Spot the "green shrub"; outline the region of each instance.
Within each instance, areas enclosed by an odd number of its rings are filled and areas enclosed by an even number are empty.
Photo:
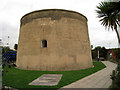
[[[111,87],[112,89],[117,88],[119,88],[120,90],[120,61],[117,66],[116,70],[113,70],[111,77],[112,81],[112,86]]]

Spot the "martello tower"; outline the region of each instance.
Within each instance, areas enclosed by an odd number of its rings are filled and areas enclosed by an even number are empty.
[[[27,14],[22,17],[21,22],[19,38],[18,44],[17,61],[17,67],[21,69],[33,70],[52,71],[72,70],[76,70],[88,68],[93,66],[92,62],[90,44],[88,32],[87,19],[87,18],[81,14],[77,12],[67,10],[55,9],[50,9],[46,10],[41,10],[32,12]]]

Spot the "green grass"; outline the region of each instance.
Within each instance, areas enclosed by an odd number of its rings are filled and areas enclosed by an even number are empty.
[[[40,71],[24,70],[18,69],[13,67],[9,69],[10,68],[6,67],[4,69],[5,72],[2,78],[2,81],[3,85],[9,86],[10,87],[22,89],[25,88],[48,88],[48,86],[35,86],[27,85],[31,82],[39,77],[43,74],[63,74],[62,78],[59,83],[58,85],[54,86],[49,86],[49,88],[53,88],[51,89],[56,88],[54,89],[59,88],[74,82],[89,75],[94,73],[106,67],[102,62],[95,61],[97,62],[93,62],[94,66],[94,68],[90,68],[82,70],[68,71]],[[8,71],[8,72],[5,71],[9,70]]]

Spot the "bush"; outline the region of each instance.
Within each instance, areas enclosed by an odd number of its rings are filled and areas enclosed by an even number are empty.
[[[111,86],[112,89],[117,88],[119,88],[120,90],[120,62],[119,62],[117,67],[115,71],[114,69],[111,76],[112,82],[112,88]]]

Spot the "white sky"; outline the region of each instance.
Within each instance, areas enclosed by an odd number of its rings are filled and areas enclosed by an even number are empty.
[[[91,44],[95,47],[98,46],[103,46],[107,48],[116,48],[118,47],[118,43],[117,36],[115,32],[111,30],[109,31],[106,29],[105,31],[105,27],[100,24],[98,17],[97,19],[97,15],[95,11],[96,10],[96,6],[99,5],[100,1],[104,1],[102,0],[0,0],[0,40],[1,38],[3,43],[5,46],[8,41],[8,36],[10,36],[9,41],[10,48],[13,48],[14,44],[17,43],[18,43],[19,30],[20,26],[20,20],[22,16],[32,11],[44,9],[63,9],[76,11],[86,16],[88,20],[88,24],[89,36]]]

